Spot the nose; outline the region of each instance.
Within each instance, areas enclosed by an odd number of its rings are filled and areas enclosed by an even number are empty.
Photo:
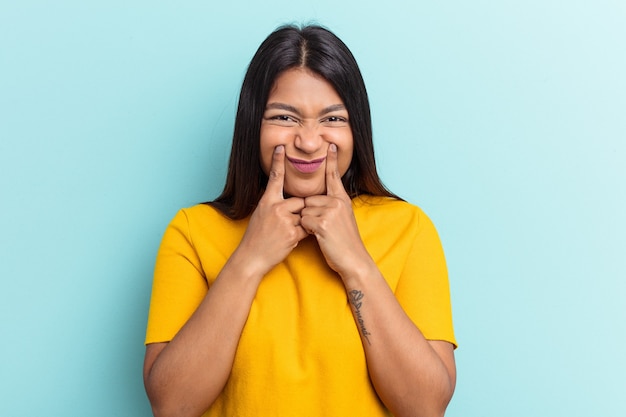
[[[294,144],[297,149],[308,154],[314,154],[318,152],[322,146],[324,140],[317,125],[313,123],[305,123],[298,127]]]

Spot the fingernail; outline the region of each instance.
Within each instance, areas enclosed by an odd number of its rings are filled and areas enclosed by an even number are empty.
[[[335,152],[337,151],[337,146],[333,143],[331,143],[330,146],[330,151]]]
[[[284,147],[284,145],[278,145],[280,146],[276,146],[275,151],[276,154],[281,153]]]

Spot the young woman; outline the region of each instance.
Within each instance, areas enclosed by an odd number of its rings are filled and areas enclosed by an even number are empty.
[[[360,71],[349,49],[332,32],[317,26],[287,27],[276,30],[263,42],[251,62],[242,85],[226,185],[221,195],[213,202],[181,210],[167,227],[157,258],[147,333],[144,380],[155,416],[442,416],[455,388],[454,338],[446,267],[442,248],[433,224],[421,210],[385,190],[375,168],[368,98]]]

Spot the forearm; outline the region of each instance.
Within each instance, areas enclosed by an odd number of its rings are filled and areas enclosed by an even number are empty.
[[[455,380],[454,363],[446,363],[405,313],[376,266],[373,262],[343,278],[355,321],[362,339],[370,377],[378,394],[387,407],[397,416],[442,416],[454,390]]]
[[[156,416],[200,415],[213,403],[222,390],[230,374],[239,339],[260,281],[262,277],[240,267],[243,263],[231,258],[213,284],[202,302],[188,321],[173,339],[159,354],[145,375],[146,389]]]

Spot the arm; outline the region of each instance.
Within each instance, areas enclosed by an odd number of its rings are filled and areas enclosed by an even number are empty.
[[[428,341],[405,313],[376,266],[372,263],[369,267],[342,276],[362,340],[367,360],[369,373],[373,384],[380,398],[395,416],[443,416],[454,391],[456,376],[453,347],[450,343],[441,341]]]
[[[352,210],[350,199],[343,188],[336,165],[336,148],[330,145],[327,158],[327,195],[305,198],[305,207],[302,211],[302,226],[310,233],[315,235],[328,264],[341,276],[352,308],[352,312],[362,340],[371,380],[380,398],[395,416],[442,416],[454,390],[456,375],[452,345],[448,342],[428,341],[406,314],[364,246],[359,234]]]
[[[297,198],[283,199],[284,150],[277,147],[272,164],[267,188],[252,217],[242,240],[189,320],[169,343],[158,343],[147,346],[144,367],[144,382],[155,416],[199,416],[210,407],[222,390],[230,374],[239,339],[259,284],[266,273],[285,258],[307,234],[300,225],[300,212],[304,202]]]
[[[171,342],[147,345],[144,366],[144,380],[146,389],[155,417],[185,415],[193,416],[200,415],[210,406],[221,391],[229,376],[239,338],[261,277],[252,271],[243,271],[236,265],[242,265],[237,259],[237,255],[233,254],[197,309]]]

